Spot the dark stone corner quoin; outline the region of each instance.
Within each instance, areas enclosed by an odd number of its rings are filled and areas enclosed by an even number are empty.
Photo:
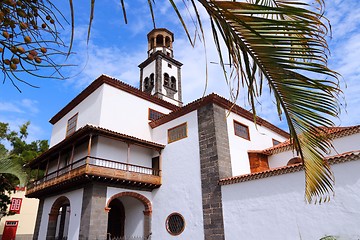
[[[229,141],[228,136],[226,117],[225,109],[222,108],[212,103],[210,103],[198,109],[198,127],[200,150],[201,178],[202,196],[204,227],[204,239],[209,240],[218,240],[225,239],[225,235],[223,219],[222,200],[221,186],[218,183],[221,178],[230,177],[232,173],[231,167]]]

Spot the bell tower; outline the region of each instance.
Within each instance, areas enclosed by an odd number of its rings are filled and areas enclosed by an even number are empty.
[[[165,28],[157,28],[149,32],[147,36],[148,42],[148,58],[139,65],[140,71],[140,90],[146,92],[159,98],[179,106],[182,106],[181,84],[181,69],[182,63],[181,63],[173,58],[173,48],[174,34]]]

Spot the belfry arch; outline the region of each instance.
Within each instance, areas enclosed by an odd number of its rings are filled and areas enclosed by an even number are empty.
[[[141,202],[144,208],[143,215],[144,226],[143,233],[144,237],[148,237],[151,233],[151,226],[152,206],[150,200],[144,196],[138,193],[134,192],[122,192],[112,196],[107,202],[105,209],[108,213],[111,211],[111,206],[113,201],[120,200],[124,197],[131,197],[136,199],[140,202]],[[126,205],[125,207],[125,214],[126,212]]]

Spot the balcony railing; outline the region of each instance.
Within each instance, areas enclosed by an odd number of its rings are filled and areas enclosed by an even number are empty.
[[[38,190],[36,189],[43,189],[57,184],[69,180],[69,179],[85,175],[92,175],[100,177],[111,178],[119,180],[126,180],[130,182],[134,182],[154,185],[161,185],[160,170],[116,161],[94,157],[84,157],[66,166],[48,174],[42,178],[29,183],[27,187],[27,195]]]

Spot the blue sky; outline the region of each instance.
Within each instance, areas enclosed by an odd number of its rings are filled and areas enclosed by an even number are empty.
[[[147,2],[138,0],[125,1],[128,15],[128,24],[124,24],[121,7],[118,0],[102,0],[96,2],[95,14],[90,43],[86,44],[87,27],[89,16],[89,1],[76,1],[75,10],[76,27],[75,31],[74,54],[65,63],[78,65],[63,70],[63,74],[70,78],[66,80],[60,80],[27,78],[29,82],[40,87],[32,88],[26,85],[19,85],[22,91],[18,92],[8,81],[0,85],[0,121],[9,123],[13,129],[27,121],[31,121],[29,132],[29,140],[40,139],[49,139],[51,134],[51,125],[48,120],[90,83],[102,74],[106,74],[137,87],[139,83],[139,70],[137,65],[147,58],[147,43],[146,34],[153,28]],[[360,85],[356,83],[360,77],[360,10],[360,1],[356,0],[326,0],[326,17],[330,20],[332,28],[332,38],[328,39],[331,52],[328,66],[342,74],[342,89],[344,93],[346,104],[342,109],[342,113],[339,120],[334,121],[339,125],[344,126],[360,124]],[[213,44],[207,17],[203,15],[206,30],[207,61],[204,56],[204,49],[201,42],[197,42],[195,48],[191,47],[177,18],[168,2],[164,0],[157,0],[155,6],[157,27],[165,27],[175,33],[174,52],[175,58],[184,64],[182,70],[183,100],[185,104],[203,96],[205,84],[205,62],[208,61],[208,86],[206,93],[215,92],[229,98],[229,89],[224,79],[222,71],[219,65],[209,62],[219,62],[217,54]],[[286,128],[285,122],[278,119],[273,103],[269,99],[269,95],[266,91],[257,107],[259,115],[281,127]],[[64,14],[68,17],[69,8],[66,0],[59,7]],[[238,104],[248,108],[243,90],[238,100]],[[61,33],[63,40],[68,41],[69,37],[69,26],[65,25],[65,29]]]

